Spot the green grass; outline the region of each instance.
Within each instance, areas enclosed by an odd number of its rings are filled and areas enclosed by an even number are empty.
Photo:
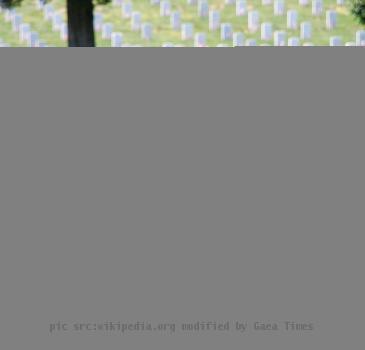
[[[96,7],[96,11],[103,14],[104,22],[112,22],[115,30],[123,33],[125,43],[147,46],[160,46],[166,42],[193,47],[193,40],[182,41],[180,37],[180,31],[175,31],[170,28],[170,17],[160,17],[159,6],[150,6],[150,0],[133,0],[133,10],[142,12],[142,21],[153,23],[154,38],[149,41],[142,39],[140,33],[131,31],[129,19],[123,19],[121,15],[121,8],[112,5],[100,6]],[[303,7],[298,4],[298,0],[286,0],[286,9],[296,9],[299,14],[298,23],[308,21],[312,23],[312,37],[310,41],[316,45],[329,45],[329,37],[334,36],[340,36],[344,42],[355,41],[355,32],[362,27],[355,21],[349,11],[348,6],[338,7],[335,0],[324,0],[324,10],[321,16],[317,17],[311,16],[311,5]],[[24,0],[22,6],[16,10],[23,15],[24,21],[30,23],[33,29],[40,33],[41,40],[52,46],[66,46],[66,43],[61,40],[58,32],[52,32],[51,23],[43,20],[43,12],[37,9],[34,0]],[[197,13],[197,5],[188,5],[186,0],[171,0],[173,10],[181,11],[181,22],[193,22],[195,32],[206,32],[208,46],[215,46],[221,42],[219,31],[210,32],[208,28],[208,18],[198,18]],[[228,22],[232,23],[234,31],[244,32],[246,38],[256,39],[258,44],[266,43],[273,44],[272,40],[263,42],[260,38],[260,31],[249,33],[247,26],[247,15],[240,17],[235,16],[235,5],[224,5],[224,0],[209,0],[210,8],[221,10],[221,22]],[[260,11],[260,22],[271,22],[274,30],[285,30],[288,38],[292,36],[300,37],[300,31],[286,29],[286,16],[274,16],[273,5],[263,6],[260,0],[247,0],[248,9],[254,9]],[[19,42],[17,33],[12,32],[10,23],[5,22],[4,15],[0,13],[0,38],[12,46],[25,46]],[[338,9],[337,28],[330,31],[325,28],[325,12],[329,9]],[[65,17],[65,0],[52,0],[54,7]],[[99,33],[97,33],[97,46],[110,46],[110,40],[102,40]],[[231,40],[224,43],[231,45]]]

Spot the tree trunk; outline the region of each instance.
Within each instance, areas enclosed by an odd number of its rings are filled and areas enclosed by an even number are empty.
[[[69,47],[95,47],[95,41],[93,13],[93,0],[67,0],[68,31],[68,43]]]

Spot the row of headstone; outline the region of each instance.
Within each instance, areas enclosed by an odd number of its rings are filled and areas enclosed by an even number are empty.
[[[246,7],[246,0],[225,0],[225,5],[236,5],[236,9],[242,6]],[[190,5],[194,5],[198,4],[204,2],[205,4],[208,0],[187,0],[187,4]],[[276,1],[272,0],[261,0],[261,4],[264,6],[268,6],[273,4],[274,2],[274,6]],[[310,1],[311,0],[298,0],[299,5],[304,6],[305,6],[309,5]],[[158,0],[150,0],[151,5],[156,5],[161,4],[162,1]],[[339,6],[344,6],[345,4],[345,0],[336,0],[336,4]],[[124,4],[123,3],[123,0],[119,1],[120,5]],[[279,3],[283,4],[284,2],[283,1],[279,1]],[[313,0],[312,0],[312,4],[313,4]],[[322,3],[322,1],[319,2]],[[240,3],[240,5],[237,4]]]
[[[272,36],[272,24],[267,22],[262,23],[260,27],[259,14],[257,11],[249,11],[248,15],[248,28],[250,32],[256,32],[261,26],[261,36],[262,40],[270,40]],[[209,30],[213,31],[221,27],[221,40],[228,40],[232,34],[227,34],[233,32],[231,23],[220,23],[220,15],[218,11],[210,11],[209,16]],[[298,29],[298,15],[296,10],[289,10],[287,17],[287,29]],[[312,27],[310,22],[302,22],[300,25],[300,37],[303,39],[311,39]],[[327,29],[333,29],[336,25],[336,11],[327,11],[326,23]],[[191,29],[193,24],[188,24],[184,23],[182,30],[182,40],[192,39]],[[174,29],[178,29],[180,26],[180,16],[171,17],[171,25]]]
[[[275,46],[285,46],[287,41],[288,46],[298,46],[301,40],[309,40],[312,35],[311,22],[298,23],[298,11],[289,9],[286,13],[286,28],[291,29],[300,29],[300,37],[293,37],[286,39],[286,33],[282,31],[273,32],[273,25],[268,22],[260,23],[260,15],[258,11],[254,10],[247,11],[247,0],[226,0],[225,5],[236,5],[236,16],[248,15],[248,28],[250,32],[255,32],[261,28],[261,40],[266,41],[273,40]],[[197,5],[198,17],[209,17],[209,30],[213,31],[220,29],[220,37],[222,41],[233,40],[233,46],[241,46],[251,39],[244,40],[244,33],[234,33],[231,23],[221,23],[220,12],[216,10],[209,10],[208,0],[189,0],[191,4]],[[181,12],[171,10],[171,2],[167,0],[151,0],[151,4],[160,4],[160,16],[170,16],[170,25],[172,29],[181,31],[181,40],[188,40],[193,39],[196,47],[206,47],[206,34],[201,32],[194,34],[194,23],[181,23]],[[132,2],[128,0],[115,0],[114,4],[122,7],[122,16],[131,19],[131,31],[141,31],[141,38],[151,41],[153,34],[153,28],[151,23],[142,23],[142,13],[133,10]],[[12,24],[13,31],[19,32],[20,41],[27,41],[28,46],[40,46],[39,34],[31,31],[26,24],[22,27],[22,16],[13,10],[5,10],[5,19]],[[67,27],[60,14],[56,12],[52,5],[42,0],[37,0],[37,7],[43,10],[45,19],[52,22],[52,30],[60,31],[62,39],[67,40]],[[102,14],[96,13],[94,17],[94,26],[97,31],[101,31],[103,39],[110,39],[114,47],[123,47],[123,33],[113,32],[113,23],[103,23]],[[285,13],[285,0],[262,0],[262,5],[269,5],[274,4],[274,14],[281,15]],[[327,9],[325,19],[325,27],[330,30],[337,26],[337,11]],[[354,42],[346,42],[345,46],[365,46],[365,31],[358,31]],[[311,0],[313,16],[323,14],[323,0]],[[333,36],[329,40],[329,46],[343,46],[341,37]],[[308,5],[310,0],[298,0],[301,5]],[[336,0],[337,5],[343,5],[345,0]]]
[[[300,37],[291,37],[287,38],[287,32],[278,30],[273,32],[273,27],[271,23],[265,22],[261,24],[261,40],[273,40],[273,46],[301,46],[301,40],[306,40],[311,38],[311,24],[308,22],[301,23],[301,33]],[[221,23],[221,34],[220,38],[224,41],[228,40],[232,40],[233,47],[242,46],[257,46],[257,43],[255,39],[249,39],[245,40],[245,34],[242,32],[234,32],[231,23]],[[194,47],[207,47],[207,34],[203,32],[194,33],[194,28],[192,23],[183,23],[182,26],[181,38],[184,40],[188,40],[192,39],[194,42]],[[363,30],[356,33],[356,42],[347,42],[345,46],[365,46],[365,31]],[[126,47],[123,44],[123,33],[111,32],[112,47]],[[152,25],[149,23],[144,23],[141,27],[141,32],[142,38],[150,40],[152,37]],[[337,36],[332,36],[329,40],[329,46],[342,46],[342,38]],[[177,47],[171,43],[170,43],[164,43],[162,47]],[[310,42],[304,42],[302,46],[315,46]],[[221,43],[218,47],[228,47],[227,44]],[[263,43],[262,46],[267,46],[268,44]]]
[[[287,33],[284,31],[275,31],[273,37],[271,34],[269,37],[274,39],[273,46],[287,46],[291,47],[302,46],[314,46],[314,44],[310,42],[304,42],[301,45],[301,39],[306,39],[308,38],[291,37],[287,38]],[[248,46],[257,46],[257,43],[255,39],[245,39],[244,33],[240,32],[233,32],[232,35],[232,39],[233,47]],[[365,46],[365,30],[361,30],[356,32],[356,40],[353,42],[346,42],[344,46]],[[194,47],[206,47],[207,39],[206,33],[200,32],[194,35]],[[342,38],[338,36],[332,36],[329,40],[329,46],[343,46]],[[164,43],[161,47],[171,47],[182,46],[180,45],[175,45],[171,43]],[[229,44],[221,43],[215,46],[219,47],[229,47]],[[259,46],[270,46],[269,44],[263,43]],[[268,32],[271,32],[270,28]]]
[[[26,43],[28,47],[42,47],[46,45],[40,41],[40,37],[38,32],[31,30],[30,24],[23,22],[23,16],[14,9],[6,9],[4,12],[4,17],[6,22],[10,22],[12,26],[12,30],[17,33],[18,33],[20,42],[22,43]]]
[[[252,32],[258,30],[259,26],[258,19],[259,15],[257,11],[247,11],[247,0],[227,0],[225,4],[235,4],[236,8],[235,12],[237,16],[243,16],[248,13],[249,28]],[[210,13],[208,0],[188,0],[189,5],[197,5],[197,13],[198,17],[208,17]],[[160,15],[166,17],[173,14],[170,0],[151,0],[151,5],[160,5]],[[274,15],[281,16],[285,14],[285,0],[262,0],[262,5],[269,5],[273,4],[274,8]],[[118,0],[113,4],[121,6],[122,10],[122,18],[131,18],[133,15],[133,3],[129,0],[126,1]],[[287,29],[296,29],[298,20],[298,12],[295,10],[287,10]],[[311,0],[312,6],[312,15],[317,16],[321,15],[323,12],[323,0]],[[326,12],[326,27],[329,29],[333,29],[336,24],[336,12],[332,10]],[[299,0],[299,4],[303,6],[308,5],[310,0]],[[337,4],[342,5],[344,4],[344,0],[336,0]],[[44,8],[48,8],[53,6],[45,5]],[[219,28],[216,24],[215,29]],[[175,25],[173,29],[177,29]]]
[[[67,41],[68,37],[68,28],[67,24],[63,18],[61,14],[56,11],[52,4],[50,4],[43,0],[38,0],[37,5],[38,9],[42,10],[43,14],[44,20],[51,22],[53,32],[59,32],[61,40],[66,41]]]
[[[247,11],[248,21],[248,28],[250,32],[256,32],[260,27],[260,16],[259,12],[255,10]],[[209,20],[209,30],[213,31],[220,28],[220,12],[217,10],[211,10],[207,12]],[[298,29],[298,11],[294,10],[287,10],[287,15],[286,28],[294,30]],[[336,27],[337,23],[337,12],[333,10],[327,10],[326,13],[326,28],[330,30]],[[181,26],[181,15],[179,11],[175,11],[170,14],[170,25],[172,29],[176,30],[180,30]],[[132,25],[131,23],[132,30],[139,30],[141,21],[141,14],[138,12],[132,12],[131,17]]]

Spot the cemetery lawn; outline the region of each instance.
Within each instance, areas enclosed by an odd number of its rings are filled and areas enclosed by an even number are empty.
[[[160,17],[159,6],[152,6],[149,0],[132,0],[133,6],[133,11],[139,11],[142,15],[142,22],[149,22],[153,24],[153,39],[149,41],[141,38],[140,31],[134,33],[130,28],[130,19],[124,19],[121,15],[121,7],[110,4],[103,6],[97,6],[95,10],[103,15],[103,22],[112,22],[114,27],[113,31],[123,33],[123,40],[125,44],[148,46],[160,46],[164,43],[169,42],[180,45],[193,46],[193,40],[182,41],[180,31],[174,31],[170,26],[170,17]],[[298,24],[305,21],[312,22],[312,39],[308,40],[316,45],[329,45],[329,37],[334,36],[341,36],[343,43],[355,40],[355,32],[363,28],[354,20],[349,11],[349,0],[345,6],[336,6],[336,0],[323,0],[324,10],[321,16],[316,17],[311,15],[311,0],[308,6],[300,6],[297,0],[285,0],[285,10],[293,9],[298,11]],[[23,21],[31,24],[32,30],[39,32],[41,40],[50,46],[62,47],[67,45],[60,38],[59,32],[53,32],[51,22],[44,20],[42,11],[36,8],[36,0],[23,0],[23,4],[16,11],[23,16]],[[187,5],[187,0],[171,0],[172,11],[181,11],[181,23],[192,22],[194,26],[194,32],[205,32],[207,36],[207,46],[215,46],[221,42],[231,46],[232,40],[220,41],[220,30],[210,32],[208,28],[208,17],[201,18],[197,17],[197,5]],[[234,32],[244,32],[246,39],[256,39],[258,44],[273,44],[273,40],[265,41],[260,40],[260,29],[255,33],[249,33],[247,26],[247,14],[238,18],[235,14],[235,5],[225,5],[224,0],[208,0],[211,9],[221,10],[221,23],[227,22],[232,23]],[[265,6],[261,4],[261,0],[247,0],[248,10],[258,10],[260,14],[260,22],[271,22],[274,30],[283,30],[287,31],[287,37],[300,37],[300,29],[290,30],[286,28],[286,16],[273,16],[273,4]],[[0,38],[12,46],[25,46],[18,40],[18,33],[12,32],[10,23],[5,22],[3,12],[0,16]],[[331,9],[337,9],[337,28],[328,31],[325,26],[325,11]],[[53,6],[65,17],[65,0],[52,0]],[[110,40],[102,40],[100,33],[97,33],[97,45],[102,47],[111,46]]]

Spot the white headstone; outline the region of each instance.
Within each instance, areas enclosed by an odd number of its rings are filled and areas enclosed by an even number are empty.
[[[271,40],[272,38],[272,24],[267,22],[265,22],[261,24],[261,40]]]
[[[321,15],[323,11],[323,1],[321,0],[312,0],[312,15],[317,16]]]
[[[290,29],[297,29],[298,25],[298,12],[295,10],[288,10],[287,13],[287,28]]]
[[[94,16],[94,27],[95,31],[99,32],[101,29],[103,21],[103,17],[101,13],[95,13]]]
[[[205,47],[206,45],[206,34],[204,33],[196,33],[194,37],[194,46],[197,47]]]
[[[160,16],[170,16],[171,10],[171,4],[169,0],[164,0],[160,2]]]
[[[113,31],[113,24],[111,23],[104,23],[102,26],[102,39],[111,39],[111,35]]]
[[[25,41],[27,37],[29,32],[30,32],[30,25],[27,23],[21,23],[19,27],[19,36],[21,41]]]
[[[114,47],[122,47],[123,41],[123,37],[122,33],[118,32],[113,32],[111,35],[111,46]]]
[[[274,34],[274,45],[277,46],[286,46],[286,32],[284,31],[275,31]]]
[[[232,40],[233,32],[233,28],[231,23],[221,23],[220,28],[220,36],[221,40]]]
[[[53,4],[47,4],[43,7],[44,19],[47,20],[52,20],[52,17],[54,13],[54,9],[52,5]]]
[[[141,26],[141,35],[143,39],[147,40],[151,40],[153,36],[153,27],[151,23],[143,23]]]
[[[245,43],[246,46],[257,46],[257,43],[255,39],[247,39]]]
[[[211,10],[209,13],[209,30],[213,31],[218,29],[220,26],[220,12],[216,10]]]
[[[302,22],[300,25],[300,35],[301,39],[310,39],[312,35],[312,27],[311,22]]]
[[[61,25],[60,32],[60,36],[61,40],[66,41],[68,40],[68,27],[66,23],[64,23]]]
[[[241,32],[234,32],[233,35],[233,45],[234,47],[239,46],[244,46],[244,44],[245,38],[243,33]]]
[[[150,4],[154,6],[155,5],[159,5],[160,4],[160,0],[150,0]]]
[[[18,14],[17,14],[13,16],[12,21],[12,27],[13,31],[17,32],[19,31],[19,27],[22,22],[22,16]]]
[[[199,0],[198,3],[197,7],[198,11],[198,16],[201,17],[207,17],[209,13],[209,5],[207,1],[208,0]]]
[[[27,36],[27,45],[30,47],[37,47],[39,44],[39,34],[36,32],[29,32]]]
[[[234,5],[236,0],[225,0],[225,5]]]
[[[356,33],[356,46],[365,46],[365,30],[358,30]]]
[[[141,27],[142,17],[140,12],[134,11],[133,11],[131,15],[131,30],[134,31],[139,31]]]
[[[262,1],[262,5],[265,6],[272,5],[273,1],[272,3],[272,0],[260,0]]]
[[[130,18],[133,11],[133,6],[131,2],[124,2],[122,6],[122,17],[125,18]]]
[[[55,31],[59,31],[64,21],[63,20],[62,16],[58,13],[54,13],[52,19],[52,30]]]
[[[123,4],[123,0],[113,0],[113,5],[116,6],[121,6]]]
[[[36,3],[37,9],[42,10],[45,5],[45,4],[44,0],[37,0]]]
[[[336,2],[338,6],[344,6],[345,4],[345,0],[337,0]]]
[[[189,40],[193,38],[193,36],[194,28],[192,23],[183,23],[181,26],[181,39],[184,40]]]
[[[246,0],[237,0],[236,3],[236,16],[244,16],[246,14],[247,10],[247,4]]]
[[[330,30],[335,28],[337,24],[337,15],[336,11],[332,10],[328,10],[327,12],[326,10],[326,28]]]
[[[309,0],[299,0],[299,5],[301,6],[305,6],[309,5]]]
[[[180,12],[176,11],[175,11],[171,13],[170,18],[170,25],[172,29],[176,30],[180,30],[181,26],[181,17]]]
[[[190,5],[196,5],[197,4],[197,0],[187,0],[187,4]]]
[[[248,28],[250,32],[254,32],[258,30],[260,26],[259,19],[259,12],[257,11],[249,11],[248,14]]]
[[[284,15],[285,9],[285,4],[284,0],[275,0],[274,3],[274,15],[279,16]]]
[[[290,37],[288,40],[288,46],[300,46],[300,39],[297,37]]]
[[[163,43],[162,46],[163,47],[165,48],[174,47],[174,44],[169,42],[165,42],[167,43]]]
[[[341,37],[337,36],[332,36],[334,37],[330,37],[330,46],[342,46],[342,41]]]
[[[347,42],[346,41],[345,46],[349,46],[352,47],[356,46],[356,43],[354,42]]]

